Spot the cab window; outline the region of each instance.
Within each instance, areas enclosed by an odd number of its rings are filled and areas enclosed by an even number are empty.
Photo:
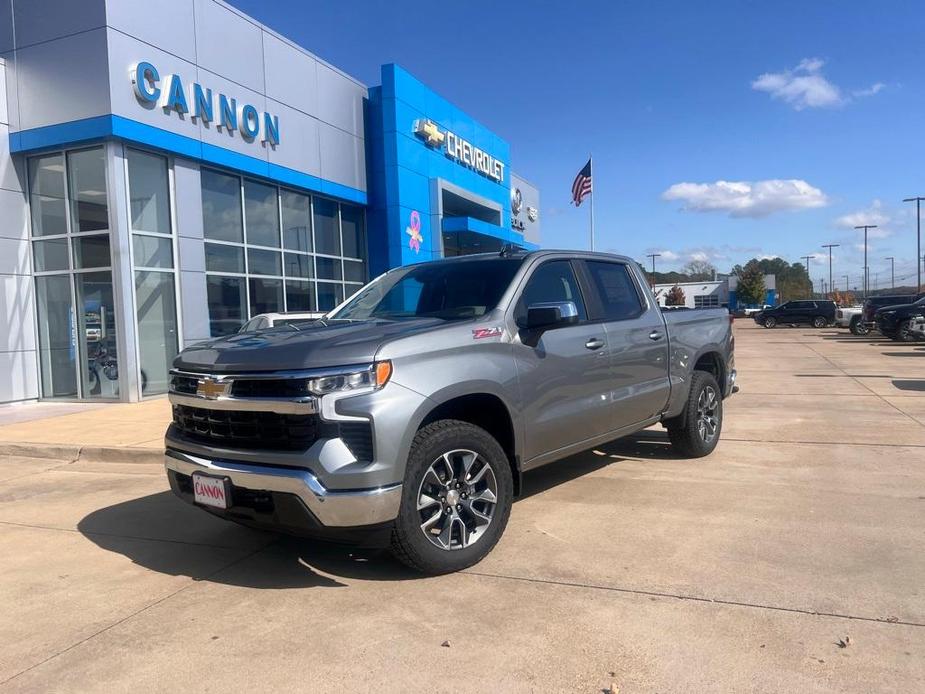
[[[600,302],[601,318],[608,321],[625,320],[638,317],[643,311],[643,305],[635,284],[625,264],[602,261],[586,261],[585,263],[592,286],[596,292]]]
[[[521,324],[526,318],[528,306],[538,303],[557,302],[573,302],[577,309],[579,320],[584,321],[587,317],[585,306],[574,271],[570,262],[566,260],[546,262],[534,271],[523,290],[515,312],[515,319]]]

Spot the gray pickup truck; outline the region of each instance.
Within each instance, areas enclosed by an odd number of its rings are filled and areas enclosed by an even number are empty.
[[[524,472],[661,422],[674,449],[686,457],[706,456],[716,447],[722,428],[723,400],[735,390],[734,339],[726,309],[661,312],[638,265],[628,258],[598,253],[507,250],[401,267],[380,276],[320,321],[212,340],[186,348],[176,359],[169,387],[174,419],[166,434],[166,468],[172,490],[183,499],[225,519],[288,533],[391,546],[398,559],[427,574],[455,571],[476,563],[492,549],[504,530]]]

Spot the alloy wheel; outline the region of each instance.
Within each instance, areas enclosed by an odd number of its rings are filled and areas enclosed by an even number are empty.
[[[717,434],[719,426],[719,399],[715,390],[712,386],[707,386],[702,390],[698,399],[697,410],[697,422],[698,432],[702,440],[708,444],[712,442]]]
[[[434,461],[425,472],[418,491],[417,502],[421,530],[431,543],[443,550],[457,550],[466,548],[476,543],[485,535],[494,515],[498,494],[498,483],[494,472],[487,461],[471,450],[457,449],[445,453]]]

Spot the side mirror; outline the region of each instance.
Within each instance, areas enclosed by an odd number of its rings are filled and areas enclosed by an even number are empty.
[[[526,328],[531,330],[540,329],[548,329],[577,323],[579,319],[577,308],[574,302],[550,302],[536,303],[529,306],[527,310]]]

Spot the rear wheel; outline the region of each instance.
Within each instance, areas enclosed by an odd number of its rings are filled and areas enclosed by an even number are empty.
[[[826,317],[818,316],[813,319],[812,323],[813,327],[817,328],[822,328],[826,327],[827,323]]]
[[[773,328],[776,326],[777,322],[776,318],[772,317],[765,317],[763,324],[765,328]]]
[[[669,437],[673,448],[683,456],[693,458],[707,456],[715,449],[721,433],[723,414],[723,404],[719,385],[712,374],[701,371],[694,371],[687,403],[682,414],[666,423]]]
[[[860,336],[867,335],[870,331],[869,325],[863,321],[861,315],[852,317],[849,327],[850,332],[855,335]]]
[[[893,340],[904,342],[910,342],[916,339],[914,334],[912,331],[912,320],[905,320],[900,323],[896,332],[892,337]]]
[[[480,427],[458,420],[440,420],[421,429],[414,438],[406,470],[400,511],[392,533],[392,551],[400,561],[423,573],[440,574],[461,570],[478,562],[491,551],[506,527],[513,500],[513,477],[507,456],[496,440]]]

